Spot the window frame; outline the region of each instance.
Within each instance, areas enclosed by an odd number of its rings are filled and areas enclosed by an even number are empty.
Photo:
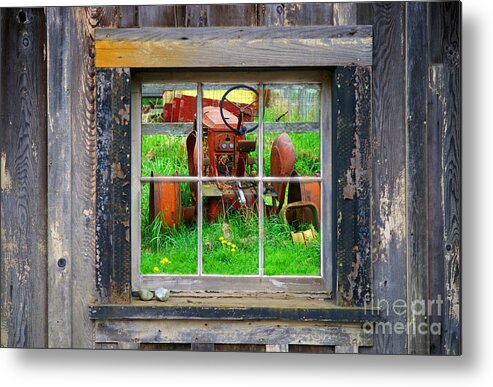
[[[240,69],[228,68],[214,71],[182,71],[178,69],[171,70],[143,71],[136,70],[132,72],[132,96],[131,119],[132,136],[131,155],[131,229],[132,289],[153,289],[163,287],[175,290],[252,291],[280,290],[287,291],[322,291],[332,288],[334,254],[332,200],[332,115],[331,111],[332,105],[332,73],[330,69],[300,69],[292,68],[274,69],[270,68]],[[320,104],[320,136],[321,176],[317,178],[306,176],[291,180],[298,180],[306,182],[315,180],[321,183],[320,219],[321,236],[320,274],[315,276],[279,275],[265,275],[261,270],[259,274],[251,275],[217,275],[200,273],[200,262],[196,274],[181,275],[167,274],[141,274],[140,269],[141,245],[140,234],[141,202],[140,189],[142,181],[150,181],[151,178],[141,176],[141,138],[142,134],[141,119],[141,91],[143,83],[193,83],[198,85],[198,95],[201,91],[200,83],[258,83],[259,85],[285,83],[316,83],[321,85]],[[197,181],[199,194],[197,213],[197,223],[202,222],[202,197],[200,190],[200,177],[178,176],[154,176],[153,181]],[[201,126],[202,99],[198,96],[196,109],[198,118],[197,127]],[[248,180],[259,180],[259,190],[263,190],[263,181],[274,180],[262,175]],[[258,127],[259,153],[263,142],[263,121]],[[259,231],[263,232],[263,218],[259,215]],[[261,263],[264,262],[263,251],[259,251]],[[259,102],[263,109],[262,92]],[[198,257],[202,254],[199,241]],[[202,127],[197,130],[201,139]],[[264,166],[259,164],[259,169]],[[264,235],[259,234],[259,239]]]
[[[371,69],[373,53],[372,26],[352,26],[266,27],[150,28],[126,29],[96,28],[96,131],[97,135],[96,204],[96,284],[101,300],[117,304],[130,303],[132,296],[132,263],[130,249],[130,198],[131,155],[130,132],[131,74],[138,70],[161,68],[168,70],[214,69],[228,67],[223,54],[225,49],[241,46],[246,54],[244,61],[232,61],[232,69],[298,67],[332,69],[332,88],[333,160],[333,200],[330,207],[333,221],[334,259],[333,269],[330,273],[326,265],[322,274],[329,284],[325,287],[339,306],[361,306],[371,298],[370,210],[371,168],[371,144],[369,134],[371,130]],[[310,291],[306,286],[293,281],[291,291]],[[286,291],[274,280],[271,287],[262,284],[265,290]],[[255,55],[260,55],[261,61],[255,61]],[[187,289],[194,289],[192,280]]]

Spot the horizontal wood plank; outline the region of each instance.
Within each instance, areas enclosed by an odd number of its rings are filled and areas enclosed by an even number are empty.
[[[164,303],[152,302],[134,302],[129,305],[104,304],[91,306],[89,315],[91,319],[145,320],[154,319],[164,320],[183,319],[200,320],[204,319],[225,320],[275,320],[298,321],[323,321],[356,322],[376,321],[379,316],[378,309],[370,309],[350,307],[336,307],[330,303],[326,303],[325,307],[301,308],[288,308],[251,306],[253,307],[239,306],[220,307],[197,305],[172,305],[168,306]]]
[[[155,289],[159,287],[164,287],[178,291],[185,290],[202,290],[207,289],[211,291],[247,290],[256,291],[272,291],[299,292],[308,292],[324,290],[323,282],[321,277],[265,277],[251,276],[253,277],[238,276],[234,277],[230,276],[178,276],[156,275],[142,275],[140,284],[143,289]]]
[[[262,27],[183,28],[100,29],[96,30],[96,67],[160,68],[261,67],[330,66],[355,65],[372,65],[372,28],[368,26],[311,26],[309,27],[282,27],[278,28]]]
[[[124,342],[154,344],[167,343],[177,344],[200,343],[228,344],[279,345],[342,345],[371,346],[373,342],[371,333],[366,332],[357,324],[340,324],[334,325],[329,323],[281,321],[229,321],[226,325],[224,321],[204,320],[184,320],[134,320],[131,325],[128,321],[114,320],[103,320],[96,323],[96,341],[103,346]]]

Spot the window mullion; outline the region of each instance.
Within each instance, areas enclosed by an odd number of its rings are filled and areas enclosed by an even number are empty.
[[[202,83],[198,82],[197,85],[196,112],[196,126],[197,137],[196,146],[198,146],[197,174],[198,178],[197,187],[197,232],[198,236],[197,257],[197,273],[200,277],[203,273],[202,237],[203,225],[203,204],[202,185],[203,145],[202,109]]]
[[[264,276],[264,216],[263,218],[264,210],[264,205],[263,196],[264,188],[263,179],[264,175],[263,170],[264,170],[263,159],[263,132],[264,102],[264,84],[263,82],[259,84],[259,104],[258,119],[259,123],[258,132],[258,174],[259,178],[258,187],[258,209],[259,241],[259,275],[260,277]]]

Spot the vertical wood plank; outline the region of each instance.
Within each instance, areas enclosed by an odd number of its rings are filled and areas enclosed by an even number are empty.
[[[112,123],[112,100],[111,96],[112,76],[112,69],[96,69],[96,76],[97,87],[96,92],[96,152],[97,158],[96,181],[96,283],[99,294],[100,301],[109,303],[111,300],[110,292],[111,271],[113,250],[112,235],[112,211],[111,188],[112,166],[111,158],[113,142]]]
[[[408,338],[408,354],[429,354],[429,339],[428,316],[426,305],[428,298],[428,245],[427,226],[428,220],[427,207],[427,106],[428,64],[427,6],[425,3],[411,2],[406,4],[406,125],[406,159],[407,168],[406,172],[407,240],[407,276],[408,310],[409,333]]]
[[[129,303],[131,296],[131,251],[130,247],[131,235],[130,225],[131,175],[131,125],[130,109],[131,99],[131,88],[130,69],[112,69],[110,99],[111,97],[111,113],[108,117],[111,127],[112,146],[110,156],[111,168],[110,183],[111,231],[112,249],[111,277],[110,286],[112,303]]]
[[[72,212],[71,216],[72,252],[72,268],[73,272],[72,289],[73,293],[72,306],[72,327],[73,337],[72,344],[74,348],[89,348],[94,346],[94,337],[93,327],[87,312],[87,305],[96,302],[97,296],[95,282],[96,264],[95,260],[96,170],[95,84],[94,47],[94,28],[99,27],[117,27],[120,19],[118,7],[73,7],[71,11],[72,26],[71,31],[71,53],[70,51],[72,98],[71,102],[72,126]]]
[[[71,280],[72,272],[71,233],[71,159],[72,155],[71,142],[71,118],[70,109],[71,105],[70,58],[66,53],[70,52],[70,31],[66,26],[70,25],[70,11],[68,7],[48,7],[46,11],[47,23],[48,112],[48,268],[48,347],[53,348],[70,348],[72,340],[71,328],[72,286]]]
[[[273,4],[263,4],[259,5],[258,14],[258,24],[269,26],[291,26],[314,25],[333,25],[333,3],[275,3]]]
[[[369,140],[370,128],[371,78],[369,69],[361,67],[336,68],[334,76],[333,99],[333,125],[335,133],[334,151],[335,178],[336,230],[335,234],[336,246],[336,254],[337,286],[336,299],[339,305],[353,305],[362,306],[371,300],[371,263],[370,240],[370,178],[369,174],[370,162],[369,156],[370,144]]]
[[[129,69],[97,69],[96,73],[97,89],[96,97],[97,137],[96,148],[98,167],[96,173],[96,272],[97,286],[102,300],[113,303],[130,303],[131,275],[130,226],[130,166],[131,162],[130,151],[131,140],[130,115],[131,86]]]
[[[372,174],[372,248],[374,305],[382,307],[382,316],[394,327],[396,323],[406,326],[407,320],[405,315],[397,314],[392,311],[393,302],[406,302],[406,229],[405,225],[406,215],[405,180],[406,176],[405,127],[405,41],[405,7],[404,3],[378,3],[373,5],[373,33],[374,57],[372,76]],[[374,336],[374,345],[369,351],[374,353],[397,354],[407,353],[407,334],[389,334],[377,329]]]
[[[215,4],[213,5],[186,5],[185,26],[188,27],[225,26],[252,26],[257,25],[257,4]]]
[[[174,6],[170,5],[166,6],[162,5],[153,5],[149,6],[138,6],[138,27],[179,27],[183,26],[184,20],[184,6]]]
[[[427,120],[428,125],[427,148],[428,152],[427,163],[428,191],[428,211],[429,221],[427,226],[428,238],[429,272],[429,299],[442,302],[444,298],[445,284],[444,264],[445,262],[443,241],[444,229],[443,220],[444,222],[442,190],[442,159],[443,137],[442,129],[443,125],[444,109],[441,99],[444,92],[443,79],[443,64],[430,65],[429,76]],[[435,305],[429,318],[430,326],[440,327],[440,331],[430,335],[430,353],[436,355],[442,354],[443,311],[439,314]]]
[[[120,6],[119,9],[120,20],[119,25],[122,28],[128,28],[137,27],[139,26],[138,21],[138,6],[132,5],[129,5],[125,6]]]
[[[362,25],[373,25],[373,4],[369,2],[364,2],[360,3],[357,3],[357,23],[355,24]]]
[[[333,3],[333,25],[357,25],[357,17],[356,4],[347,2],[348,3]]]
[[[1,243],[0,251],[1,279],[1,347],[43,348],[47,346],[47,248],[46,244],[47,226],[47,162],[46,145],[47,141],[46,102],[46,61],[44,55],[46,40],[46,21],[43,9],[27,9],[3,8],[0,15],[0,37],[2,41],[1,69],[0,120],[0,167],[1,189],[0,205]]]
[[[461,186],[460,182],[461,172],[460,166],[461,152],[460,146],[461,138],[460,111],[461,79],[460,66],[461,44],[460,40],[461,28],[461,4],[457,2],[429,4],[429,18],[434,21],[430,26],[433,38],[430,45],[430,54],[432,65],[430,72],[430,93],[429,118],[430,122],[429,145],[429,163],[430,179],[437,178],[434,182],[430,180],[429,207],[432,212],[436,205],[435,217],[440,217],[429,224],[430,236],[429,245],[430,263],[430,297],[436,300],[440,295],[444,302],[441,314],[435,309],[430,322],[441,323],[442,331],[440,336],[431,336],[431,353],[457,355],[461,353],[461,311],[460,307],[461,291],[461,247],[460,243],[461,227]],[[436,182],[440,181],[440,187]]]

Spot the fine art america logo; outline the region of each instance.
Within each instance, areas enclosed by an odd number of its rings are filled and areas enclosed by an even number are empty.
[[[437,335],[441,335],[441,323],[435,321],[430,323],[427,316],[434,316],[438,317],[442,316],[444,304],[441,294],[435,299],[418,299],[409,304],[404,299],[397,299],[391,302],[385,299],[372,300],[371,302],[365,302],[364,308],[365,314],[369,314],[373,315],[379,313],[380,319],[375,322],[366,321],[363,325],[363,330],[367,333],[392,334]]]

